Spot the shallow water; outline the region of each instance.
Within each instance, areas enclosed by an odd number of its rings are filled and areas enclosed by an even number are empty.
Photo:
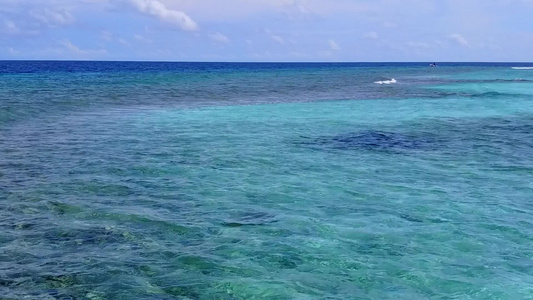
[[[0,62],[0,299],[486,299],[533,299],[533,203],[533,72],[499,64],[458,64],[429,69],[423,64],[213,64],[35,62]],[[397,84],[379,85],[372,82],[396,78]]]

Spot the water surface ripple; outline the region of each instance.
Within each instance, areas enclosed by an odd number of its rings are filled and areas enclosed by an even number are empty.
[[[512,69],[512,64],[451,64],[429,69],[425,64],[241,64],[58,62],[0,62],[0,299],[498,299],[533,299],[533,97],[533,71]],[[397,84],[379,85],[373,82],[395,78]]]

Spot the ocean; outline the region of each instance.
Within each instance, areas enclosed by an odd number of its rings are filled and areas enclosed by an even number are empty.
[[[438,67],[429,68],[427,63],[205,63],[2,61],[0,65],[0,300],[11,299],[514,299],[533,299],[533,72],[531,63],[438,63]]]

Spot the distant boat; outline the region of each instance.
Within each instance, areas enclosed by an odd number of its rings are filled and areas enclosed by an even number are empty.
[[[433,67],[437,67],[437,64],[436,63],[432,63],[428,66]]]

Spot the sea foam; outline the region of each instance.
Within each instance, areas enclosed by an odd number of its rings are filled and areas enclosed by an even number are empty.
[[[380,84],[392,84],[398,82],[393,78],[391,80],[377,81],[373,83]]]

